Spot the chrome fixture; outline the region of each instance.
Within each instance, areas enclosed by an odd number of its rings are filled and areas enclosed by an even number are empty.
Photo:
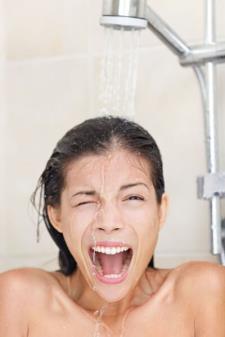
[[[103,4],[103,14],[100,20],[100,23],[105,26],[112,26],[116,28],[124,27],[126,29],[142,29],[147,27],[147,21],[145,18],[146,0],[105,0]]]
[[[204,43],[199,46],[190,46],[184,42],[176,32],[164,21],[147,5],[146,0],[103,0],[103,11],[100,23],[105,26],[110,26],[116,28],[124,27],[124,29],[140,29],[148,26],[153,33],[165,44],[169,47],[172,52],[177,55],[182,66],[192,66],[199,82],[202,98],[204,114],[205,136],[208,174],[198,178],[198,194],[200,198],[209,200],[210,208],[211,236],[211,250],[214,255],[219,255],[221,261],[225,266],[225,224],[225,220],[221,219],[220,200],[225,194],[225,173],[219,172],[218,163],[217,125],[216,86],[216,63],[225,62],[225,42],[216,43],[215,16],[215,0],[205,0],[205,36]]]

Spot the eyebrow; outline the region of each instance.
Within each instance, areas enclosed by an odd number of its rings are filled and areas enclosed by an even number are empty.
[[[123,185],[120,187],[120,191],[126,190],[126,189],[141,185],[146,187],[149,191],[149,187],[144,183],[140,182],[136,183],[135,183]],[[72,198],[79,195],[87,195],[92,196],[97,195],[97,192],[94,190],[82,190],[84,191],[80,191],[72,195]]]
[[[89,190],[85,191],[80,191],[72,195],[72,197],[74,197],[78,195],[92,195],[90,196],[95,195],[97,194],[96,191],[92,190],[88,191]]]
[[[123,190],[137,186],[141,185],[144,186],[149,190],[149,188],[146,184],[141,182],[136,182],[138,183],[129,184],[121,186],[120,191]]]

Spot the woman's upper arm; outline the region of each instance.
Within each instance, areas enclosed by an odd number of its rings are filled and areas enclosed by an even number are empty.
[[[27,336],[28,323],[27,319],[28,315],[29,301],[29,293],[27,283],[25,278],[24,278],[22,270],[15,270],[0,274],[0,337],[23,337]]]
[[[212,266],[207,272],[203,273],[200,283],[201,289],[199,293],[195,295],[199,297],[195,320],[195,337],[225,337],[225,268],[221,266]]]

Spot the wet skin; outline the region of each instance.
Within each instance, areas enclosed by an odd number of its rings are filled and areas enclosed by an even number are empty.
[[[136,289],[125,324],[124,337],[166,337],[225,337],[225,291],[225,276],[224,267],[204,262],[191,262],[170,270],[150,270]],[[96,326],[95,313],[95,308],[91,308],[80,291],[79,282],[80,275],[76,274],[73,280],[77,282],[77,289],[70,289],[70,280],[58,273],[51,273],[36,269],[20,269],[3,273],[0,277],[0,296],[1,300],[0,309],[0,336],[9,337],[60,337],[64,336],[69,337],[79,336],[86,337],[93,337]],[[110,316],[109,312],[103,319],[112,332],[111,336],[121,337],[120,332],[124,313]],[[102,336],[107,336],[105,329]]]
[[[48,212],[52,223],[58,231],[62,232],[69,248],[78,263],[78,269],[71,275],[67,277],[58,272],[47,272],[37,269],[23,269],[6,272],[0,276],[0,337],[41,337],[53,337],[95,336],[97,311],[104,308],[101,323],[101,336],[134,337],[144,336],[165,337],[225,337],[225,274],[224,267],[213,264],[201,262],[186,263],[174,269],[148,269],[147,265],[155,249],[159,232],[165,220],[167,205],[167,195],[163,195],[161,203],[157,202],[148,163],[138,155],[117,148],[104,155],[94,155],[86,156],[72,163],[67,170],[65,187],[61,196],[61,203],[57,208],[49,207]],[[93,264],[88,253],[90,245],[94,245],[95,241],[118,241],[132,246],[133,254],[127,277],[120,284],[108,285],[98,280],[93,272]]]

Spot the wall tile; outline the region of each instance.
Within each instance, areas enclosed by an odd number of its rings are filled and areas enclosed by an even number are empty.
[[[155,265],[159,268],[174,268],[180,265],[181,264],[191,261],[208,261],[212,263],[219,263],[218,259],[217,257],[210,254],[199,253],[195,253],[192,251],[188,251],[190,252],[186,252],[186,256],[185,254],[171,255],[173,254],[159,255],[155,254]]]
[[[225,26],[224,17],[225,9],[225,5],[224,1],[215,1],[216,11],[216,21],[217,39],[219,40],[223,40],[224,42],[225,36]]]
[[[5,133],[6,119],[5,92],[5,63],[1,58],[0,63],[0,156],[1,160],[0,171],[0,182],[1,190],[4,193],[0,193],[0,212],[1,216],[0,227],[0,236],[1,240],[0,249],[0,254],[4,254],[2,253],[5,252],[6,241],[6,237],[5,224],[6,226],[5,210],[7,201],[4,195],[7,185],[5,180],[6,164],[5,160],[2,158],[5,158],[5,154],[6,150],[5,145]]]
[[[7,55],[9,59],[43,58],[58,55],[76,53],[82,53],[87,51],[87,43],[88,33],[86,21],[87,11],[87,0],[80,1],[64,0],[42,0],[38,1],[32,0],[23,0],[19,2],[13,0],[9,0],[5,3],[6,13],[7,51]]]
[[[2,272],[15,268],[25,268],[29,267],[36,268],[40,268],[51,271],[58,270],[59,266],[58,265],[56,254],[51,254],[53,255],[37,256],[31,256],[33,255],[27,256],[18,256],[10,257],[0,256],[0,272]]]
[[[63,3],[61,0],[51,1],[33,1],[23,0],[19,2],[12,0],[5,2],[6,14],[7,51],[7,55],[9,59],[21,59],[33,57],[45,57],[61,53],[63,49],[63,38],[62,34],[63,30],[63,19],[62,15],[63,7]]]
[[[5,12],[3,2],[3,0],[0,0],[0,60],[5,59],[6,54],[5,45]]]
[[[89,1],[87,0],[77,1],[71,0],[63,1],[63,53],[67,55],[67,54],[82,53],[87,53],[88,49],[88,41],[89,37],[88,24],[88,14],[90,10],[89,5]]]
[[[4,160],[6,164],[6,174],[4,178],[7,182],[7,188],[1,192],[8,201],[6,208],[7,238],[7,249],[12,255],[39,252],[51,252],[53,248],[47,235],[43,228],[43,240],[39,245],[35,245],[36,223],[36,218],[30,214],[29,200],[38,179],[58,139],[70,128],[87,116],[89,107],[86,64],[86,59],[72,59],[70,60],[60,60],[56,62],[39,62],[9,63],[7,70],[7,113],[8,115],[4,143],[7,149]]]
[[[4,158],[5,150],[4,142],[6,114],[5,99],[5,41],[5,30],[3,18],[4,18],[3,1],[1,0],[0,3],[0,158]],[[0,246],[0,254],[2,254],[5,250],[6,237],[5,236],[6,233],[5,228],[5,207],[6,201],[3,194],[0,194],[0,211],[1,215],[0,236],[2,239],[2,243]],[[1,190],[5,190],[5,182],[4,178],[5,170],[5,162],[1,159],[0,172],[0,182]]]

